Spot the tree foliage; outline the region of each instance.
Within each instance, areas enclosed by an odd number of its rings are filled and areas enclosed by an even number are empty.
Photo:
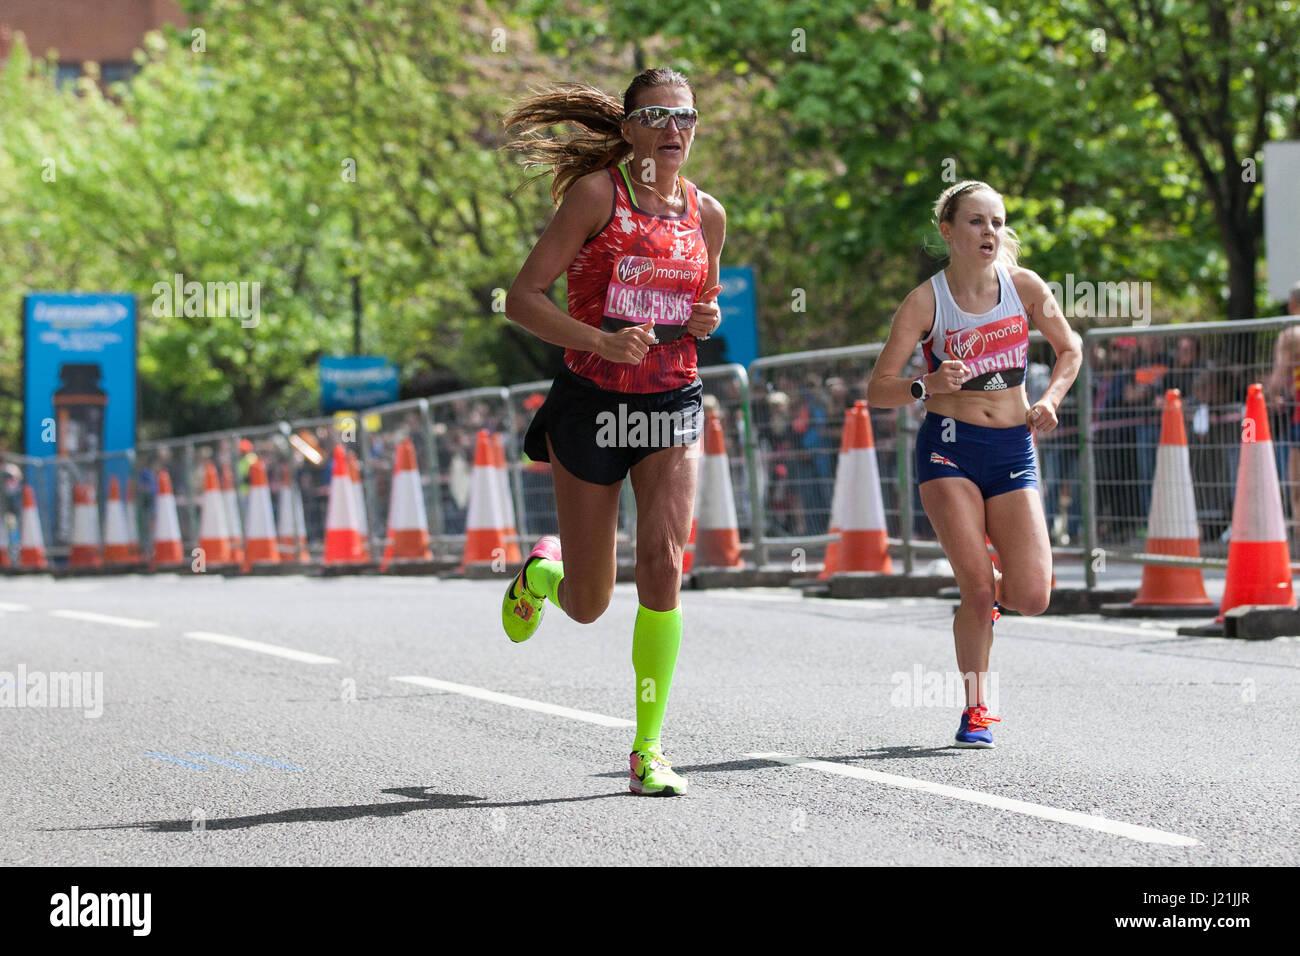
[[[499,310],[505,290],[552,211],[543,185],[520,189],[522,170],[502,149],[501,117],[514,99],[545,84],[590,81],[617,95],[642,67],[671,64],[693,77],[702,117],[687,174],[727,205],[730,234],[723,264],[754,263],[760,272],[763,348],[768,353],[878,339],[905,291],[938,266],[930,206],[954,178],[983,178],[1001,190],[1026,247],[1022,260],[1050,280],[1151,281],[1159,319],[1253,315],[1268,308],[1256,287],[1261,245],[1260,184],[1241,173],[1269,138],[1299,138],[1300,16],[1295,0],[1002,0],[988,5],[959,0],[795,0],[667,5],[635,0],[463,0],[188,0],[192,31],[148,36],[133,81],[104,91],[92,75],[58,89],[52,61],[32,60],[19,43],[0,73],[0,443],[15,440],[19,417],[19,298],[31,290],[128,290],[140,296],[142,408],[154,431],[200,430],[315,410],[317,357],[360,349],[393,357],[409,392],[545,377],[556,369],[557,352],[510,325]],[[154,286],[179,273],[189,281],[259,283],[261,318],[253,329],[233,317],[154,314]]]

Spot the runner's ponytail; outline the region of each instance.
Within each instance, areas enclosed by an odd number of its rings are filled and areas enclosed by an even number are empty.
[[[540,168],[540,172],[528,178],[523,185],[554,172],[551,195],[557,206],[572,184],[584,175],[616,165],[632,155],[631,144],[622,137],[622,123],[643,89],[659,86],[682,86],[694,92],[688,79],[676,71],[661,68],[643,71],[629,85],[622,104],[612,96],[592,86],[581,84],[562,85],[534,94],[516,104],[504,117],[503,124],[515,134],[505,147],[520,155],[526,170]],[[577,126],[579,131],[566,137],[538,132],[562,124]]]

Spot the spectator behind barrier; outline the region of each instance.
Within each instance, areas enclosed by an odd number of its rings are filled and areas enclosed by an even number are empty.
[[[1283,428],[1274,436],[1279,458],[1279,471],[1284,477],[1291,509],[1292,547],[1296,545],[1296,522],[1300,520],[1300,455],[1292,453],[1293,447],[1300,442],[1300,325],[1293,325],[1282,330],[1276,341],[1273,366],[1267,387],[1270,402],[1282,413]],[[1290,289],[1287,306],[1287,314],[1300,317],[1300,281]]]

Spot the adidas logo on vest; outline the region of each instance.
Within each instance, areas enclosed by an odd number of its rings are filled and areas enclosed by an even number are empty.
[[[1007,384],[998,371],[983,387],[984,390],[1003,390],[1007,388]]]

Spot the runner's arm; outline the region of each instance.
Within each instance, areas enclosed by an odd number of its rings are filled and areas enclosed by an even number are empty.
[[[1053,415],[1076,378],[1082,361],[1082,341],[1079,335],[1071,329],[1047,284],[1032,270],[1017,268],[1010,271],[1018,294],[1025,308],[1027,320],[1045,337],[1054,350],[1056,357],[1049,385],[1034,406],[1048,403]]]
[[[720,254],[725,241],[726,229],[726,215],[723,206],[711,196],[701,191],[699,195],[701,224],[708,253],[708,271],[704,286],[705,292],[703,301],[693,304],[692,314],[687,324],[687,332],[697,338],[707,337],[715,331],[721,320],[720,310],[716,302],[716,292],[711,297],[708,292],[719,286]]]
[[[579,179],[569,188],[559,208],[522,267],[507,294],[505,305],[506,317],[550,344],[585,351],[596,351],[603,331],[570,316],[553,302],[547,293],[553,283],[570,265],[590,235],[597,231],[605,220],[613,200],[607,174],[603,170]]]
[[[893,317],[889,336],[873,368],[867,391],[868,402],[874,407],[885,408],[905,406],[914,401],[910,391],[911,379],[900,377],[900,373],[911,357],[917,345],[928,333],[934,314],[934,298],[930,284],[926,282],[918,286],[906,297]],[[931,373],[924,377],[927,391],[933,391]]]

